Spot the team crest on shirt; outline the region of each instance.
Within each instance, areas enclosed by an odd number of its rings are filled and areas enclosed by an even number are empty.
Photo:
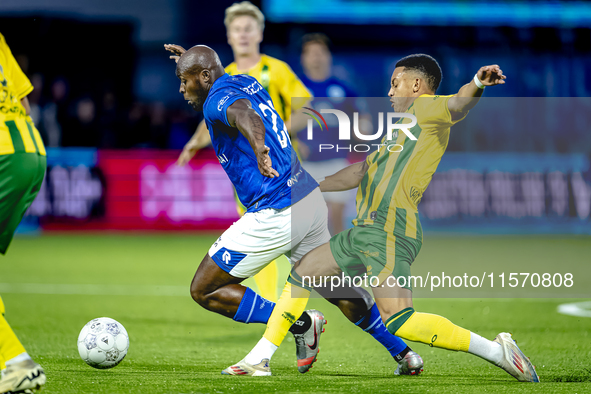
[[[259,79],[263,87],[267,90],[268,90],[270,83],[270,78],[269,67],[266,65],[264,65],[261,71],[260,75],[260,79]]]
[[[19,101],[16,95],[12,92],[11,92],[7,86],[8,85],[8,81],[5,77],[3,68],[0,64],[0,106],[1,104],[0,111],[5,114],[10,113],[19,113],[23,116],[27,116],[22,106],[18,105]]]
[[[413,202],[417,205],[419,204],[422,198],[423,193],[424,192],[412,186],[410,190],[410,197]]]

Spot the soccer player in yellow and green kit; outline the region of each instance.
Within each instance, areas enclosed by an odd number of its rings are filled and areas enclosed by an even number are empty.
[[[269,320],[264,337],[278,346],[281,342],[289,325],[284,316],[289,315],[299,316],[306,306],[300,299],[309,297],[312,283],[321,283],[322,277],[337,275],[377,277],[377,281],[370,281],[378,309],[368,311],[367,321],[372,321],[370,313],[380,317],[389,332],[404,339],[415,341],[450,350],[472,353],[502,368],[520,381],[539,382],[538,377],[533,366],[516,345],[508,333],[500,333],[494,341],[490,341],[437,315],[417,312],[413,308],[410,280],[410,267],[420,250],[423,236],[417,206],[435,171],[448,144],[451,126],[464,118],[470,109],[476,105],[486,86],[504,84],[506,78],[497,64],[479,68],[473,79],[452,96],[435,96],[442,77],[441,69],[435,59],[427,55],[419,54],[408,56],[398,61],[390,82],[389,97],[395,112],[413,115],[417,120],[406,129],[412,136],[400,131],[390,140],[384,137],[381,148],[369,155],[365,161],[352,165],[321,181],[320,186],[322,192],[348,190],[357,187],[357,218],[353,221],[354,227],[332,237],[329,243],[316,248],[295,264],[284,290]],[[402,118],[400,123],[408,123],[409,118]],[[311,278],[312,282],[303,281],[302,277]]]
[[[235,61],[225,67],[225,72],[230,75],[245,74],[253,77],[258,80],[271,97],[275,110],[288,127],[288,131],[297,131],[305,127],[306,118],[299,110],[307,104],[302,100],[297,100],[297,107],[292,106],[291,97],[304,98],[313,97],[309,91],[286,63],[270,56],[260,53],[260,43],[262,42],[265,18],[261,11],[254,5],[247,0],[234,4],[226,9],[224,22],[226,26],[228,41],[232,49]],[[276,261],[274,261],[253,277],[262,297],[272,301],[277,301],[278,283],[278,271]],[[212,143],[204,121],[202,121],[191,139],[185,146],[178,160],[180,166],[186,165],[197,152]],[[178,56],[184,53],[185,49],[177,45],[165,45],[165,48],[174,54],[171,58],[178,60]],[[236,198],[238,211],[241,216],[245,213],[245,209]]]
[[[18,225],[40,189],[46,171],[46,153],[42,140],[29,115],[30,108],[26,96],[33,90],[33,86],[18,65],[1,33],[0,36],[0,254],[5,254]],[[0,383],[0,393],[13,392],[39,388],[46,380],[43,369],[29,356],[4,317],[5,307],[0,297],[0,368],[2,372]]]

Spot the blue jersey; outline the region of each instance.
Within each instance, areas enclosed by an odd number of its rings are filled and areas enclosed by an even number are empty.
[[[239,199],[249,212],[253,212],[268,208],[280,209],[290,206],[303,198],[318,186],[317,182],[303,169],[292,147],[286,127],[278,114],[268,93],[255,78],[245,75],[234,75],[225,74],[215,81],[204,104],[203,113],[217,157],[234,186]],[[267,178],[260,173],[255,155],[249,142],[238,129],[229,125],[227,117],[227,108],[239,99],[247,99],[263,121],[265,128],[265,145],[270,148],[269,154],[272,161],[272,167],[280,174],[277,178]]]
[[[312,105],[316,110],[325,109],[340,109],[351,115],[356,109],[351,107],[352,100],[345,100],[346,97],[356,97],[356,94],[342,82],[334,77],[330,77],[324,81],[320,82],[311,80],[303,74],[300,78],[306,87],[312,92],[314,97]],[[343,149],[337,151],[336,149],[324,150],[320,153],[319,146],[322,144],[338,144],[338,137],[336,133],[338,126],[337,118],[333,115],[328,115],[325,119],[330,130],[334,130],[335,133],[324,132],[315,134],[313,141],[307,140],[307,130],[304,129],[297,133],[300,141],[308,146],[310,153],[305,161],[316,162],[347,157],[349,152]]]

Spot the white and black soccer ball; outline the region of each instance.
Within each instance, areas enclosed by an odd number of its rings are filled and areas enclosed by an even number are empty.
[[[120,363],[126,355],[129,348],[129,338],[126,330],[120,323],[113,319],[105,317],[90,320],[82,329],[78,338],[78,350],[81,358],[89,365],[98,369],[106,369],[114,367]]]

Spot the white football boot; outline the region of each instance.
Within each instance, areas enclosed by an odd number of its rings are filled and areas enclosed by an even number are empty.
[[[231,375],[254,376],[271,376],[272,374],[269,365],[269,359],[264,358],[260,363],[254,365],[248,364],[243,360],[225,369],[221,373],[224,375]]]
[[[39,390],[46,381],[46,376],[41,366],[32,360],[29,359],[21,362],[9,365],[2,373],[2,378],[0,381],[0,393],[22,393],[31,392],[27,390]]]
[[[523,353],[512,338],[510,333],[501,333],[493,340],[502,346],[503,350],[503,357],[501,361],[496,364],[518,380],[524,382],[539,382],[539,378],[535,370],[535,368],[527,357]]]

